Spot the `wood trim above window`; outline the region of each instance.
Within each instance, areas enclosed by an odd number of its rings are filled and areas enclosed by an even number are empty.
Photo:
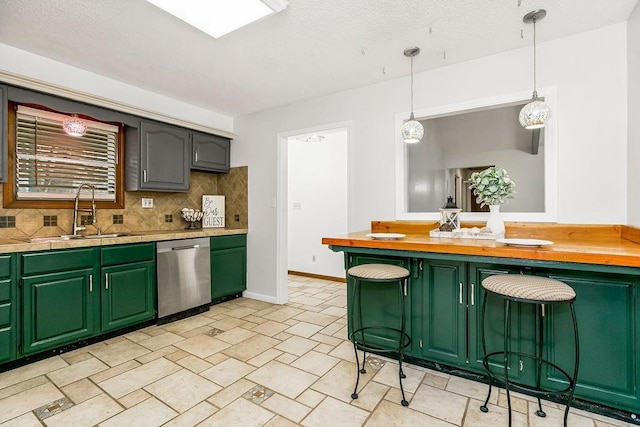
[[[3,186],[3,207],[9,209],[22,209],[26,208],[35,209],[71,209],[75,206],[73,198],[66,200],[18,200],[16,193],[16,116],[17,104],[10,102],[8,110],[8,174],[7,181]],[[124,147],[125,137],[124,124],[108,122],[107,123],[118,127],[118,132],[116,144],[116,181],[115,200],[111,201],[96,201],[96,207],[100,209],[124,209]],[[40,106],[28,105],[31,107],[49,111],[54,111],[48,108]],[[91,117],[78,115],[89,120],[100,121]]]

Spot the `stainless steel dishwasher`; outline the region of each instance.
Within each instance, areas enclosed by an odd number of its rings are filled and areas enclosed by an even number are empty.
[[[207,309],[201,306],[210,304],[211,298],[210,238],[193,238],[180,240],[162,241],[157,243],[157,276],[158,298],[158,317],[162,318],[196,308]]]

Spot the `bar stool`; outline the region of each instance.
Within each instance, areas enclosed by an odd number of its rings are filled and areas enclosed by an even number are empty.
[[[482,281],[482,285],[485,290],[482,311],[482,342],[484,355],[483,364],[488,373],[489,381],[489,390],[486,400],[480,408],[482,412],[488,412],[487,404],[491,395],[492,385],[496,383],[504,383],[506,391],[509,415],[509,426],[511,426],[511,413],[510,390],[523,392],[538,398],[538,409],[535,414],[541,417],[546,417],[541,405],[540,397],[558,396],[562,394],[568,393],[567,403],[564,415],[564,426],[567,427],[567,419],[569,410],[574,394],[578,372],[579,358],[579,347],[578,330],[574,306],[576,295],[574,290],[565,283],[550,278],[530,275],[504,274],[489,276]],[[568,304],[570,308],[573,323],[575,355],[573,376],[555,364],[543,358],[545,305]],[[509,344],[511,328],[510,321],[510,302],[536,304],[535,321],[539,328],[537,346],[535,355],[509,351]],[[485,326],[487,298],[490,293],[504,300],[504,346],[502,351],[498,351],[487,354],[485,334]],[[536,369],[536,387],[509,383],[508,369],[510,358],[513,355],[535,360]],[[540,387],[542,364],[556,369],[568,380],[568,387],[562,390],[544,390]],[[492,372],[489,366],[489,359],[497,355],[503,355],[504,373]]]
[[[387,353],[399,353],[399,380],[402,397],[401,404],[408,407],[408,402],[405,398],[402,379],[406,377],[402,369],[402,364],[404,353],[404,349],[410,345],[412,339],[405,331],[405,298],[407,294],[408,278],[410,274],[407,269],[399,266],[387,264],[364,264],[352,267],[347,272],[347,277],[354,279],[352,294],[352,309],[350,313],[350,323],[354,329],[349,335],[349,339],[353,342],[356,356],[357,378],[354,390],[351,396],[353,400],[358,398],[357,390],[361,373],[365,373],[366,352]],[[399,290],[401,319],[399,329],[388,325],[364,325],[362,318],[362,281],[371,282],[381,285],[397,285]],[[388,332],[398,336],[397,346],[390,348],[381,348],[365,341],[365,331]],[[364,352],[361,369],[358,355],[358,349]],[[356,300],[358,318],[359,322],[356,327],[354,320]]]

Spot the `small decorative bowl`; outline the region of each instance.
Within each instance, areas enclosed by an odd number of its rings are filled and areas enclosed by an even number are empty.
[[[195,222],[201,220],[203,216],[203,212],[196,210],[188,208],[183,208],[181,211],[182,218],[191,224],[185,229],[196,229]]]

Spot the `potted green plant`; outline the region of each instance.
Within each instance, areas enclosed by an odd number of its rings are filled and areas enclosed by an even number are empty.
[[[490,228],[495,235],[503,234],[505,230],[504,223],[500,214],[500,205],[507,202],[507,200],[513,198],[515,191],[515,183],[510,178],[505,170],[497,166],[493,166],[479,172],[475,172],[471,175],[469,188],[472,189],[476,197],[476,201],[482,206],[489,205],[490,212],[486,227]]]

